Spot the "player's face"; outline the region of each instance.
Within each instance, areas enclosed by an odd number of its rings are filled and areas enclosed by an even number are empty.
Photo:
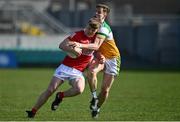
[[[95,16],[101,20],[101,21],[105,19],[107,15],[107,11],[102,7],[97,7],[96,10],[96,15]]]
[[[88,25],[86,28],[86,32],[87,36],[91,37],[95,35],[98,30],[99,29],[95,29],[91,27]]]

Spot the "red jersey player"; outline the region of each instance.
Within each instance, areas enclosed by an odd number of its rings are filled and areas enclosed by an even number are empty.
[[[65,91],[57,92],[55,99],[52,103],[51,108],[52,110],[56,110],[59,105],[65,97],[70,97],[78,95],[82,93],[84,89],[85,85],[85,80],[83,76],[82,71],[86,68],[88,64],[91,60],[93,51],[91,50],[85,49],[81,50],[80,48],[72,47],[71,43],[75,42],[73,41],[85,44],[92,43],[95,37],[95,35],[98,30],[100,26],[100,24],[96,21],[90,21],[84,30],[78,31],[73,34],[64,40],[59,46],[62,50],[73,53],[80,56],[76,57],[78,58],[73,58],[67,55],[60,66],[56,69],[51,81],[48,87],[39,97],[36,103],[30,111],[26,111],[27,113],[29,118],[33,118],[34,117],[36,113],[41,107],[55,91],[60,85],[62,85],[65,80],[70,82],[69,83],[72,87],[69,89]]]
[[[79,55],[80,52],[81,55],[76,58],[73,58],[69,56],[66,56],[64,60],[62,61],[62,65],[63,64],[70,67],[77,69],[81,71],[83,71],[91,59],[92,58],[93,50],[91,50],[83,49],[82,52],[80,48],[78,48],[75,50],[76,55]],[[75,42],[73,41],[78,42],[84,44],[88,44],[93,42],[95,38],[95,36],[88,37],[85,33],[84,35],[84,30],[83,30],[76,32],[67,38],[70,42]],[[61,43],[60,48],[65,50],[65,46],[63,45],[67,45],[62,43]],[[92,34],[90,35],[92,35],[96,34],[94,33]],[[67,41],[65,41],[65,43],[69,42]],[[72,44],[67,44],[69,45],[70,45]],[[94,32],[96,32],[95,30]]]

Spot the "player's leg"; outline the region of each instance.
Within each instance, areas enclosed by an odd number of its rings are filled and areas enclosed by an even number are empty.
[[[97,118],[100,111],[100,108],[102,105],[106,100],[108,98],[109,92],[114,80],[114,76],[109,74],[104,73],[103,79],[102,83],[101,90],[98,96],[98,100],[97,107],[91,111],[93,112],[91,113],[93,118]]]
[[[54,112],[58,107],[62,100],[66,97],[72,97],[82,93],[84,91],[85,85],[85,80],[83,76],[80,77],[78,77],[73,80],[72,80],[69,82],[72,87],[69,89],[65,91],[57,92],[55,99],[52,103],[51,108]]]
[[[87,79],[90,89],[91,93],[92,92],[97,88],[97,82],[96,84],[97,79],[96,76],[96,72],[94,70],[96,63],[97,63],[95,59],[93,59],[90,63],[88,67],[87,74]]]
[[[99,109],[106,100],[108,98],[109,92],[114,80],[114,76],[110,74],[104,73],[102,84],[100,94],[99,92],[98,99],[99,101],[97,107],[98,105]]]
[[[90,103],[91,103],[90,105],[90,109],[93,109],[97,107],[97,102],[98,102],[96,90],[97,90],[97,73],[101,71],[102,69],[103,71],[104,65],[105,64],[99,64],[99,63],[95,58],[90,64],[88,68],[88,77],[87,75],[88,82],[92,95],[92,99]]]
[[[92,117],[98,117],[98,116],[100,109],[100,108],[105,101],[107,100],[111,86],[112,86],[115,76],[117,76],[119,74],[120,68],[120,57],[118,57],[111,59],[107,59],[105,62],[105,67],[106,67],[104,72],[103,79],[102,83],[101,90],[98,96],[98,101],[97,108],[92,111]]]
[[[85,81],[84,77],[80,77],[78,78],[77,78],[69,82],[69,83],[72,87],[69,89],[65,91],[64,92],[64,97],[72,97],[80,94],[84,91],[85,85]]]
[[[82,72],[73,68],[62,64],[59,69],[58,71],[58,68],[55,74],[55,76],[70,82],[69,83],[73,87],[69,89],[68,90],[63,92],[63,91],[57,93],[55,99],[52,103],[51,105],[51,109],[55,111],[56,110],[63,99],[65,97],[69,97],[77,95],[83,92],[85,84],[85,80]]]
[[[36,113],[48,99],[54,92],[58,87],[60,85],[64,82],[58,78],[57,78],[53,76],[50,83],[48,87],[39,97],[37,101],[33,107],[31,111],[27,111],[28,115],[29,118],[30,116],[30,118],[35,116]]]
[[[114,76],[109,74],[104,73],[103,79],[102,83],[101,90],[98,96],[98,100],[97,107],[91,110],[93,111],[91,113],[93,118],[97,118],[99,114],[100,110],[100,108],[102,105],[106,100],[108,98],[109,92],[114,80]]]
[[[87,74],[87,78],[91,92],[95,91],[97,88],[97,73],[104,69],[104,64],[100,64],[98,60],[97,59],[93,59],[89,65],[88,68]]]
[[[47,100],[55,91],[58,87],[60,85],[64,82],[58,78],[57,78],[53,76],[53,77],[48,87],[40,96],[37,102],[34,107],[34,108],[39,109]]]
[[[114,80],[114,77],[118,75],[120,70],[120,57],[116,57],[116,58],[106,60],[106,64],[105,62],[106,68],[104,73],[103,80],[101,90],[101,91],[98,97],[99,101],[98,106],[101,107],[101,106],[108,97],[109,92],[112,84]]]

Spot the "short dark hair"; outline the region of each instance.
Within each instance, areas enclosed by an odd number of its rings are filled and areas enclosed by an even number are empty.
[[[110,11],[110,10],[109,6],[103,3],[100,3],[96,5],[96,8],[102,8],[106,9],[107,13],[111,12]]]

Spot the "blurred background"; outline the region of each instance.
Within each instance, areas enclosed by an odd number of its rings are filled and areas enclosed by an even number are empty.
[[[148,69],[153,68],[180,69],[180,0],[0,0],[0,68],[35,67],[45,67],[58,66],[66,54],[58,48],[59,43],[73,31],[83,28],[91,17],[92,17],[95,11],[95,6],[97,3],[104,2],[110,6],[111,12],[107,20],[110,25],[111,25],[117,45],[122,55],[122,69]]]

